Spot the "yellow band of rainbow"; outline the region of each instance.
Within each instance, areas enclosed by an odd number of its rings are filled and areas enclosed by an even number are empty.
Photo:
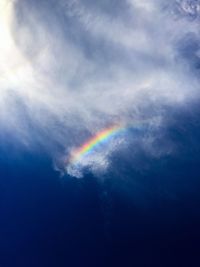
[[[74,150],[71,156],[70,161],[71,163],[75,163],[76,162],[85,155],[94,149],[96,146],[105,142],[112,137],[117,134],[125,128],[121,126],[123,125],[115,125],[113,126],[108,128],[98,133],[93,137],[85,143],[80,147],[78,149]]]

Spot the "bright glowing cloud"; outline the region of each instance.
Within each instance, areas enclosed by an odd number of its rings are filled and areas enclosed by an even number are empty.
[[[134,121],[145,122],[148,128],[146,135],[136,134],[134,139],[137,144],[143,144],[150,155],[161,155],[172,151],[164,145],[159,149],[148,144],[156,142],[158,133],[169,122],[166,118],[173,109],[183,109],[199,98],[199,80],[195,67],[198,63],[200,48],[196,40],[200,40],[199,27],[197,20],[199,13],[199,4],[197,0],[192,3],[188,1],[174,0],[167,4],[164,0],[141,1],[133,0],[98,1],[82,0],[42,1],[37,0],[15,1],[2,0],[0,6],[0,31],[1,37],[0,50],[0,89],[1,93],[0,104],[0,122],[1,132],[5,134],[9,132],[14,141],[22,144],[26,149],[41,148],[51,155],[55,162],[61,162],[65,167],[65,160],[59,160],[71,156],[71,163],[78,158],[79,164],[70,164],[66,169],[68,173],[79,177],[83,175],[83,169],[88,166],[93,170],[106,169],[109,165],[109,155],[117,150],[118,144],[125,142],[128,146],[131,133],[125,141],[123,137],[111,138],[103,150],[83,157],[78,157],[91,148],[102,138],[112,136],[112,129],[101,132],[108,125],[115,125],[115,122],[120,122],[124,125],[132,125]],[[192,43],[196,43],[195,50],[188,46]],[[90,140],[85,145],[81,146],[86,140]],[[189,50],[192,56],[188,56]],[[74,149],[80,146],[78,150]]]

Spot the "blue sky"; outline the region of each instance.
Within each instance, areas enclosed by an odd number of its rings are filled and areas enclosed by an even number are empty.
[[[200,37],[199,27],[200,17],[200,0],[172,0],[167,2],[163,0],[111,0],[107,1],[77,0],[0,0],[0,93],[0,219],[0,233],[2,237],[0,244],[0,266],[43,266],[76,266],[95,266],[95,260],[101,258],[99,266],[122,264],[129,266],[189,266],[190,259],[194,261],[196,267],[200,216],[198,209],[199,199],[199,167],[200,145],[199,101]],[[68,160],[75,149],[106,128],[121,123],[126,130],[86,157],[82,157],[78,164],[70,165]],[[181,262],[180,253],[185,254]],[[132,259],[132,247],[135,252]],[[100,257],[101,252],[105,259]]]

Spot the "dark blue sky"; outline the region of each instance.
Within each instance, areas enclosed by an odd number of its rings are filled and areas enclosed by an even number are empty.
[[[198,266],[199,261],[200,215],[199,207],[200,169],[200,155],[198,142],[200,133],[200,127],[196,127],[193,123],[197,119],[182,113],[179,117],[179,123],[168,129],[168,134],[174,137],[182,148],[182,155],[166,157],[161,160],[151,160],[144,155],[140,155],[140,162],[146,161],[150,167],[145,171],[135,171],[129,162],[120,160],[116,157],[113,161],[112,170],[105,175],[104,180],[99,180],[89,173],[81,180],[67,176],[60,178],[59,173],[52,169],[51,160],[45,155],[11,150],[11,145],[6,144],[1,152],[0,178],[0,214],[1,218],[0,229],[0,261],[2,266],[121,266]],[[7,150],[11,151],[10,155],[7,154]],[[184,133],[179,129],[184,128]]]

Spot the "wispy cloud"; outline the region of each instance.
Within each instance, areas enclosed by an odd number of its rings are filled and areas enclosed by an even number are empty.
[[[48,1],[44,2],[28,0],[24,1],[15,1],[1,0],[0,11],[1,52],[0,57],[0,87],[1,91],[0,108],[1,112],[0,121],[2,131],[6,130],[15,133],[13,137],[29,149],[38,144],[47,150],[57,162],[68,156],[73,148],[81,145],[91,136],[111,124],[122,121],[124,125],[134,125],[135,120],[148,123],[148,132],[145,136],[138,134],[134,136],[136,143],[144,147],[152,155],[159,155],[170,153],[174,149],[164,146],[159,149],[151,145],[156,143],[157,136],[167,122],[166,118],[172,108],[183,108],[199,96],[198,88],[199,80],[196,72],[187,54],[191,49],[187,46],[188,34],[193,36],[192,41],[199,38],[198,22],[199,2],[179,1],[171,1],[169,5],[163,0],[144,1],[131,0],[123,1],[92,1],[88,0]],[[77,166],[66,168],[70,174],[81,177],[83,168],[89,167],[93,170],[105,169],[109,164],[109,156],[118,146],[113,143],[102,152],[84,160]],[[200,51],[198,44],[193,56],[198,63]],[[129,139],[133,138],[130,134],[122,143],[130,144]]]

